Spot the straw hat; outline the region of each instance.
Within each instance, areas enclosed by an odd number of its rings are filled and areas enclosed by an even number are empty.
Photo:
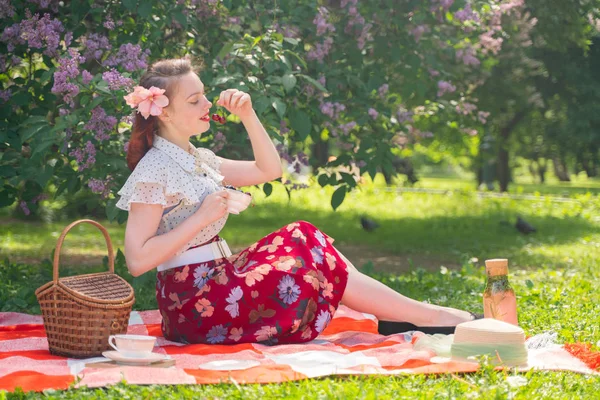
[[[525,335],[523,329],[519,327],[506,322],[488,318],[465,322],[457,325],[453,340],[451,347],[451,358],[457,360],[465,360],[472,356],[485,355],[489,355],[495,363],[509,365],[518,365],[527,364],[528,358],[527,349],[525,343]]]

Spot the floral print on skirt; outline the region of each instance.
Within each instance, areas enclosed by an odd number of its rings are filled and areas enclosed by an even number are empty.
[[[268,344],[298,343],[312,340],[328,325],[339,304],[345,289],[348,277],[347,265],[332,245],[334,240],[308,222],[300,221],[290,224],[268,235],[240,253],[227,258],[181,266],[158,273],[157,288],[157,299],[162,318],[162,330],[166,339],[184,343],[232,344],[254,342]]]

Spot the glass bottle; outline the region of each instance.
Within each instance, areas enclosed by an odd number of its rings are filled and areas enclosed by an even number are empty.
[[[508,280],[508,259],[491,259],[485,261],[487,280],[483,296],[484,318],[492,318],[513,324],[518,326],[517,311],[517,306],[515,293]]]

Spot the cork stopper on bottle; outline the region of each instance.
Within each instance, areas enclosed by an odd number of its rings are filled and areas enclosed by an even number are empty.
[[[487,275],[490,276],[508,275],[508,259],[491,259],[485,261]]]

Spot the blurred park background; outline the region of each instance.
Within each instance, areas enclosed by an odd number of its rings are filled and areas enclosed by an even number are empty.
[[[562,341],[584,341],[600,346],[600,298],[598,293],[600,245],[600,0],[301,0],[295,1],[199,0],[134,0],[112,1],[0,0],[0,273],[0,311],[40,312],[33,291],[50,279],[52,253],[62,229],[73,220],[92,217],[108,228],[117,252],[117,270],[136,287],[137,309],[156,308],[152,274],[133,279],[127,273],[122,252],[126,213],[116,208],[117,193],[130,173],[124,161],[133,115],[123,99],[149,64],[161,58],[190,56],[197,62],[210,101],[228,87],[250,92],[255,108],[285,163],[284,177],[277,182],[244,189],[253,192],[255,205],[238,216],[231,216],[222,234],[236,251],[295,219],[308,220],[336,239],[337,245],[360,269],[415,299],[479,310],[485,258],[509,257],[512,279],[518,293],[521,323],[529,335],[553,329]],[[100,270],[106,266],[106,245],[95,227],[79,226],[68,235],[61,254],[61,273],[70,274]],[[586,379],[568,374],[536,375],[526,387],[512,388],[496,375],[487,374],[481,387],[490,393],[545,397],[539,390],[545,386],[571,397],[600,390],[598,382],[566,387],[565,376],[577,383]],[[248,138],[237,118],[230,115],[227,122],[192,140],[195,145],[213,149],[220,157],[252,159]],[[447,377],[419,383],[434,392],[454,387],[462,395],[474,389]],[[357,383],[340,383],[342,392],[351,395]],[[408,388],[415,379],[401,378]]]

